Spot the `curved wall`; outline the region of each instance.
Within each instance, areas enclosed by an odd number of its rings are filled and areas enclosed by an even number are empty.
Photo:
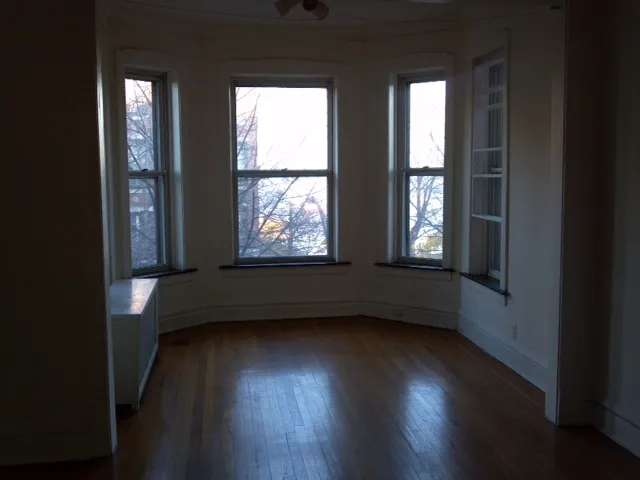
[[[557,296],[561,183],[561,163],[552,153],[553,84],[562,62],[550,61],[562,34],[562,12],[541,12],[524,17],[456,25],[412,24],[364,30],[355,28],[317,29],[223,26],[152,16],[122,15],[111,23],[111,45],[116,63],[121,51],[162,54],[179,64],[183,105],[185,252],[187,267],[197,267],[199,272],[162,279],[161,291],[161,329],[167,331],[209,321],[363,314],[454,329],[460,327],[464,334],[545,389],[549,325],[557,311]],[[511,83],[511,110],[510,281],[514,291],[507,307],[475,285],[467,285],[456,273],[376,268],[374,264],[388,259],[389,115],[389,78],[395,72],[441,65],[448,68],[450,82],[447,100],[451,102],[447,160],[454,166],[449,197],[451,264],[457,272],[466,269],[468,199],[468,140],[470,136],[469,66],[484,38],[503,37],[506,29],[510,49]],[[338,92],[339,232],[340,260],[353,262],[350,266],[284,269],[220,270],[218,266],[232,262],[228,76],[242,73],[285,74],[324,74],[334,76]]]

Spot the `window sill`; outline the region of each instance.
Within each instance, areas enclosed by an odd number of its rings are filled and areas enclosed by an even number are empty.
[[[499,281],[493,278],[486,275],[474,275],[467,273],[461,273],[462,276],[495,292],[501,295],[506,298],[510,296],[509,292],[500,288],[499,285]]]
[[[220,270],[235,269],[249,269],[272,268],[280,268],[303,267],[315,267],[338,266],[344,266],[351,265],[351,262],[346,261],[342,262],[311,262],[289,263],[276,263],[254,264],[223,265],[219,266]]]
[[[373,265],[380,267],[418,270],[435,271],[448,272],[450,273],[455,271],[452,269],[447,269],[437,266],[416,264],[394,263],[378,262]]]
[[[148,279],[160,278],[191,273],[197,272],[199,270],[196,268],[188,268],[186,269],[174,269],[170,270],[151,273],[146,274],[134,275],[133,278]]]

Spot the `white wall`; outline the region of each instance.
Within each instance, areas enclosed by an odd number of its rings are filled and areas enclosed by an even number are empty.
[[[106,296],[102,220],[101,176],[96,103],[96,37],[94,4],[85,0],[74,0],[61,5],[51,2],[35,6],[13,0],[2,5],[4,58],[16,74],[3,75],[1,117],[5,131],[2,137],[4,168],[3,204],[7,209],[4,239],[8,241],[3,262],[4,283],[10,288],[3,294],[4,309],[0,339],[0,376],[2,383],[0,406],[0,464],[70,460],[109,455],[115,446],[114,415],[109,384],[108,306]]]
[[[197,267],[199,272],[161,280],[162,330],[168,330],[207,321],[352,314],[360,313],[456,329],[460,312],[463,332],[544,389],[548,383],[549,332],[558,318],[562,156],[552,134],[563,105],[555,99],[558,81],[562,76],[563,11],[544,12],[500,20],[470,24],[466,30],[454,25],[416,25],[374,29],[313,29],[223,26],[152,16],[141,18],[134,12],[123,14],[111,25],[113,50],[144,51],[173,58],[179,64],[183,102],[185,207],[187,267]],[[466,269],[469,170],[470,104],[469,74],[472,59],[505,40],[504,27],[510,28],[511,84],[511,133],[510,292],[508,306],[492,292],[447,272],[421,272],[373,267],[374,263],[388,260],[389,190],[388,90],[391,73],[439,65],[449,67],[452,121],[448,138],[448,160],[453,165],[448,201],[451,266],[460,272]],[[353,262],[351,266],[301,269],[219,270],[219,265],[232,263],[231,181],[228,94],[228,76],[245,73],[299,74],[307,72],[334,75],[338,84],[340,205],[338,210],[340,259]],[[512,326],[517,324],[518,338],[511,338]]]
[[[447,81],[446,175],[445,188],[445,237],[444,242],[446,267],[458,268],[456,231],[457,191],[455,180],[455,165],[459,162],[461,150],[457,148],[457,132],[460,127],[462,101],[458,97],[461,91],[461,83],[456,74],[460,67],[457,61],[460,49],[461,29],[450,25],[427,28],[420,28],[372,32],[364,45],[366,64],[363,82],[367,89],[366,100],[362,106],[365,117],[365,135],[361,141],[363,145],[362,176],[365,180],[364,198],[366,207],[361,242],[365,247],[367,256],[363,266],[363,283],[366,287],[365,300],[385,313],[384,318],[420,323],[420,319],[428,316],[432,325],[456,328],[459,299],[459,280],[457,275],[447,272],[427,272],[375,267],[373,263],[392,261],[389,249],[389,226],[395,223],[395,210],[389,207],[389,200],[393,195],[394,178],[390,175],[389,134],[389,122],[392,115],[389,105],[389,86],[395,74],[434,68],[444,68]]]
[[[554,380],[549,378],[551,332],[558,326],[562,198],[562,117],[564,11],[547,11],[466,25],[408,25],[375,29],[313,29],[225,26],[124,12],[111,26],[114,55],[124,51],[163,56],[179,67],[183,104],[186,266],[199,268],[199,272],[161,280],[162,330],[169,330],[208,321],[332,315],[363,314],[453,328],[459,325],[465,334],[545,390]],[[376,267],[372,264],[388,260],[389,192],[389,78],[395,72],[441,65],[447,67],[450,78],[451,123],[447,140],[448,158],[452,168],[448,194],[449,242],[452,268],[466,271],[469,215],[470,69],[472,59],[502,44],[507,44],[510,51],[511,178],[510,182],[509,301],[453,273],[399,270]],[[219,270],[219,265],[232,263],[231,231],[232,227],[228,76],[246,73],[281,74],[320,73],[335,76],[338,88],[339,227],[340,259],[353,262],[351,266],[301,269]],[[517,339],[511,338],[514,325],[517,329]]]
[[[468,256],[470,200],[471,85],[470,79],[472,59],[504,45],[508,53],[509,137],[508,290],[510,295],[506,303],[502,296],[465,278],[461,278],[460,301],[460,331],[545,391],[549,383],[549,336],[550,324],[557,321],[559,302],[558,282],[560,275],[560,223],[562,204],[562,156],[555,153],[551,127],[561,106],[554,103],[554,81],[563,68],[562,59],[558,59],[556,52],[561,49],[564,15],[562,11],[546,11],[538,14],[482,23],[469,28],[466,40],[464,69],[463,74],[467,80],[464,126],[464,165],[458,172],[458,181],[464,192],[461,220],[462,234],[461,238],[462,270],[466,270],[469,261]]]
[[[599,190],[606,176],[599,174],[598,167],[604,155],[604,103],[603,98],[605,69],[594,58],[604,58],[604,18],[600,7],[595,2],[568,1],[566,48],[566,76],[563,217],[562,241],[563,245],[561,288],[561,326],[558,339],[559,357],[557,376],[557,416],[561,424],[587,424],[591,422],[592,403],[595,395],[594,369],[595,365],[594,331],[600,308],[600,278],[602,262],[599,253],[599,248],[603,206],[606,201],[606,194],[599,199],[594,192]]]
[[[197,267],[199,272],[161,280],[163,330],[209,321],[350,314],[360,313],[455,328],[459,310],[461,332],[544,389],[552,389],[559,306],[563,166],[558,148],[562,101],[563,12],[548,13],[471,25],[463,36],[456,28],[413,26],[376,30],[321,30],[213,27],[201,24],[124,16],[112,21],[100,64],[113,87],[119,50],[144,51],[169,59],[179,70],[182,99],[186,267]],[[8,189],[7,206],[22,198],[21,208],[9,211],[9,229],[20,233],[9,248],[8,278],[13,278],[8,315],[0,341],[1,376],[6,385],[0,412],[0,463],[84,458],[110,454],[115,444],[113,406],[110,400],[108,310],[103,252],[110,239],[103,236],[100,151],[96,116],[96,46],[92,4],[78,0],[65,8],[39,7],[38,16],[16,1],[2,7],[9,15],[11,45],[9,60],[22,74],[8,78],[6,109],[10,134],[3,142],[11,159],[9,179],[28,179]],[[387,260],[388,190],[387,90],[389,75],[398,68],[417,68],[431,61],[451,64],[454,120],[450,158],[454,166],[453,193],[450,203],[452,267],[466,269],[470,134],[470,59],[506,41],[510,50],[511,176],[510,180],[509,303],[485,289],[448,272],[421,272],[375,268],[373,262]],[[231,74],[254,73],[322,73],[336,77],[339,95],[340,257],[352,266],[286,270],[221,271],[218,265],[231,263],[231,201],[227,79]],[[640,386],[637,370],[640,336],[634,267],[638,264],[638,162],[637,120],[638,102],[638,6],[630,0],[620,0],[614,17],[615,37],[611,100],[613,171],[611,265],[603,329],[598,426],[615,439],[638,454]],[[112,95],[105,111],[116,110],[118,99]],[[47,34],[48,42],[41,43],[34,31]],[[57,72],[43,81],[42,71]],[[109,141],[109,125],[102,133]]]
[[[640,456],[640,295],[640,280],[637,274],[640,268],[640,144],[638,139],[640,102],[640,31],[638,27],[640,20],[640,4],[632,0],[621,0],[613,3],[611,56],[612,62],[608,84],[610,95],[608,95],[610,140],[607,160],[602,166],[610,170],[612,177],[611,227],[605,234],[611,237],[610,270],[604,280],[607,286],[603,327],[600,332],[601,370],[598,400],[603,407],[598,409],[596,420],[598,426],[618,442]]]
[[[615,119],[615,184],[611,277],[599,282],[600,266],[583,261],[597,256],[600,235],[587,204],[600,211],[609,201],[590,203],[601,125],[599,76],[588,74],[601,67],[592,61],[602,39],[590,34],[597,12],[582,2],[568,2],[569,11],[554,10],[470,23],[463,28],[452,25],[405,25],[387,28],[345,29],[313,29],[222,26],[125,12],[110,26],[114,60],[121,51],[164,58],[178,69],[182,94],[186,264],[199,272],[161,280],[162,330],[169,330],[208,321],[360,314],[455,328],[457,323],[462,333],[547,392],[547,417],[556,423],[584,422],[593,370],[590,325],[597,315],[597,284],[611,290],[601,344],[603,364],[599,402],[616,414],[600,409],[599,426],[623,444],[637,449],[637,436],[629,421],[638,425],[640,385],[633,365],[637,363],[638,327],[633,267],[637,260],[637,194],[633,187],[638,177],[636,127],[638,68],[632,60],[638,56],[632,1],[620,2],[625,5],[615,15],[616,49],[611,116]],[[471,114],[471,60],[500,46],[507,46],[509,67],[510,163],[508,299],[455,274],[376,268],[373,263],[388,260],[389,191],[388,88],[392,72],[447,64],[451,78],[452,123],[448,143],[448,160],[454,165],[449,199],[451,267],[464,272],[468,266]],[[228,76],[245,73],[281,74],[322,73],[336,77],[339,99],[339,211],[340,259],[353,262],[351,266],[286,270],[222,271],[217,267],[231,262],[231,184],[228,91]]]
[[[386,197],[388,162],[387,114],[388,77],[400,54],[408,57],[403,64],[419,66],[420,55],[448,53],[440,59],[452,58],[457,46],[458,32],[397,38],[392,28],[377,33],[387,38],[364,40],[362,32],[349,29],[315,29],[252,27],[219,27],[165,18],[124,14],[113,22],[111,40],[116,58],[125,49],[128,57],[152,54],[178,66],[182,95],[186,267],[197,267],[199,272],[161,279],[161,330],[165,331],[207,321],[356,314],[361,313],[455,328],[458,305],[458,278],[450,273],[393,271],[372,266],[374,262],[386,260]],[[338,164],[339,200],[338,223],[340,260],[353,262],[348,266],[247,270],[220,270],[218,266],[232,263],[232,207],[228,80],[231,75],[252,74],[324,74],[334,76],[338,91]]]

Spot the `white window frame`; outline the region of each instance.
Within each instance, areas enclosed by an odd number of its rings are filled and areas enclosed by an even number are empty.
[[[395,216],[392,253],[393,263],[428,266],[439,268],[450,268],[448,256],[448,198],[448,178],[450,174],[448,163],[449,151],[447,142],[450,120],[450,82],[445,68],[438,68],[426,71],[398,74],[396,78],[396,97],[395,106],[396,110],[395,183],[395,191],[394,212]],[[409,88],[412,83],[436,82],[441,80],[446,82],[447,97],[445,109],[445,158],[443,167],[432,167],[414,168],[410,167],[409,150],[409,125],[410,107]],[[411,176],[438,176],[443,178],[443,255],[441,260],[413,257],[409,255],[409,207],[408,209],[410,180]]]
[[[471,159],[470,234],[469,275],[487,277],[498,284],[501,291],[506,292],[508,283],[508,215],[509,169],[508,104],[509,76],[506,49],[502,48],[474,59],[472,67],[472,126]],[[490,130],[489,119],[489,111],[501,109],[502,121],[502,128],[500,132],[500,145],[478,147],[480,130],[487,138]],[[478,72],[481,68],[488,74],[490,67],[502,64],[504,78],[501,86],[490,88],[486,86],[486,92],[478,93],[476,84]],[[500,153],[501,167],[491,168],[490,172],[476,173],[476,156],[489,153]],[[486,210],[488,205],[495,203],[495,191],[488,186],[480,187],[478,183],[484,180],[489,181],[500,179],[499,203],[500,215],[478,213],[479,210]],[[498,251],[500,270],[491,269],[489,249]],[[489,227],[499,225],[500,242],[492,240]],[[496,104],[490,104],[488,96],[492,93],[501,93],[502,101]],[[480,100],[482,95],[487,95],[487,101],[485,106]]]
[[[232,77],[230,83],[230,112],[232,156],[233,223],[234,265],[266,264],[327,263],[337,262],[336,207],[337,201],[336,197],[335,150],[335,91],[333,78],[318,78],[313,77],[305,78],[260,77]],[[320,170],[293,170],[289,169],[275,170],[254,170],[238,169],[236,126],[236,98],[235,93],[237,87],[315,88],[323,88],[327,90],[327,114],[328,122],[327,135],[328,149],[327,168]],[[238,182],[240,178],[287,178],[290,177],[327,177],[327,224],[329,237],[327,241],[327,256],[240,257],[238,203]]]
[[[165,272],[173,269],[172,241],[171,228],[171,186],[173,182],[171,164],[171,150],[169,120],[171,116],[171,101],[167,72],[134,68],[125,68],[123,81],[129,79],[153,82],[154,128],[154,152],[156,159],[157,170],[130,171],[128,167],[127,142],[127,132],[126,116],[123,120],[123,139],[125,147],[123,168],[126,172],[125,187],[127,191],[126,206],[126,232],[130,270],[133,276]],[[132,263],[129,193],[129,181],[136,179],[151,179],[157,181],[157,204],[156,217],[158,236],[157,240],[159,263],[147,268],[133,268]]]

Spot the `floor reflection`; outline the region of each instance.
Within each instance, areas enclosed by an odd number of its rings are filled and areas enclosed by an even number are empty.
[[[202,479],[320,479],[369,480],[563,478],[597,479],[640,478],[640,463],[594,431],[591,435],[555,429],[543,419],[542,401],[534,401],[536,393],[522,380],[489,358],[472,350],[456,333],[364,319],[341,319],[218,325],[169,334],[162,341],[160,355],[138,413],[118,418],[118,449],[114,458],[74,464],[0,469],[0,478],[37,478],[73,480]]]
[[[238,371],[230,411],[226,412],[235,427],[232,432],[236,475],[241,478],[263,465],[267,465],[272,478],[299,478],[308,467],[320,473],[321,478],[328,478],[339,472],[339,463],[331,413],[334,408],[330,385],[329,371],[319,364],[298,361],[294,358],[281,359],[275,356],[266,369],[250,367]]]
[[[455,465],[451,462],[452,450],[449,411],[446,399],[446,394],[438,378],[416,375],[406,379],[403,402],[404,412],[402,425],[404,435],[419,460],[421,468],[437,478],[454,478],[451,468],[446,465]]]

